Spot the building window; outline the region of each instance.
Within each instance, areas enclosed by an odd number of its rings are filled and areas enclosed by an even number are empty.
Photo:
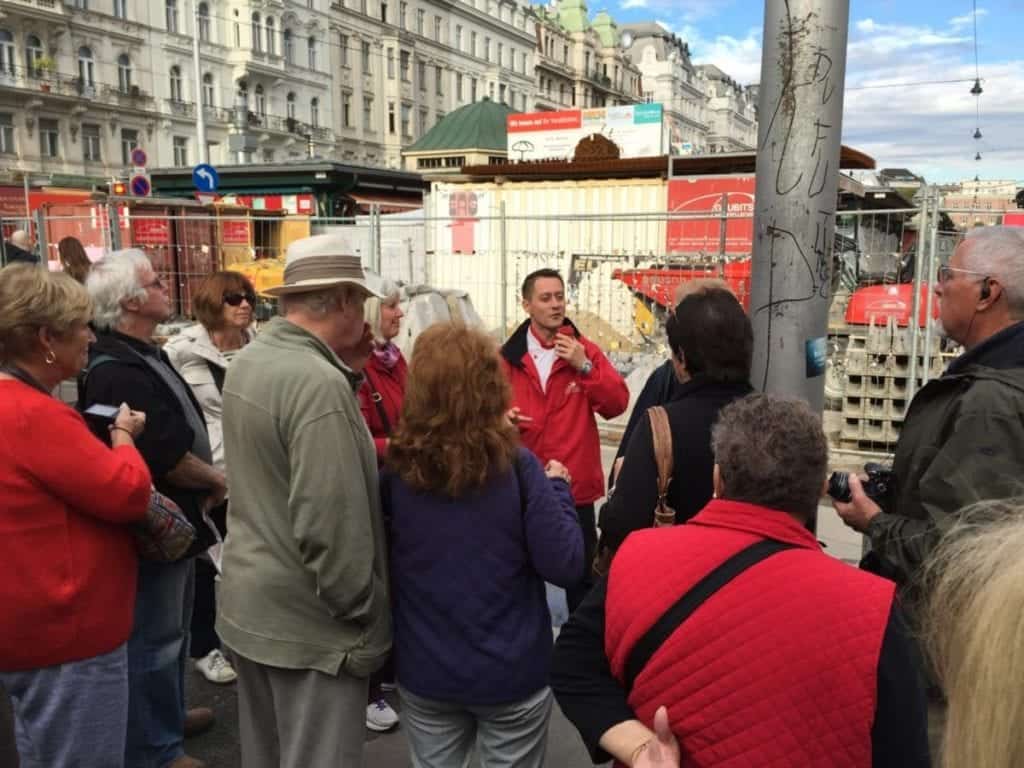
[[[257,84],[254,91],[255,97],[255,110],[258,115],[265,117],[266,115],[266,98],[265,91],[262,84]]]
[[[13,116],[11,113],[0,113],[0,154],[15,154]]]
[[[234,34],[234,44],[236,48],[241,48],[241,38],[239,18],[239,13],[238,9],[234,9],[234,16],[233,28]]]
[[[262,50],[262,32],[261,17],[259,13],[253,13],[251,19],[251,49],[258,52]]]
[[[363,128],[364,132],[371,132],[373,123],[372,117],[373,113],[373,101],[372,97],[363,97]]]
[[[39,120],[40,155],[44,158],[55,158],[59,157],[59,125],[56,119],[43,118]]]
[[[443,35],[442,20],[440,16],[434,15],[434,37],[436,41],[440,42],[444,42]]]
[[[412,109],[411,105],[403,103],[401,107],[401,122],[402,138],[412,138],[411,127],[411,113]]]
[[[294,45],[293,34],[291,30],[287,28],[283,30],[283,51],[285,62],[288,64],[294,64]]]
[[[295,118],[296,111],[295,107],[296,97],[294,92],[289,92],[286,97],[286,117],[294,121]]]
[[[455,38],[454,45],[457,50],[461,51],[463,42],[463,29],[461,25],[456,25],[455,30]]]
[[[455,78],[455,83],[456,99],[461,103],[464,97],[464,76],[460,73],[456,73]]]
[[[176,65],[169,68],[170,100],[174,102],[183,102],[183,87],[181,69]]]
[[[484,37],[484,59],[489,62],[491,54],[491,37]]]
[[[370,42],[362,42],[361,57],[361,67],[363,74],[371,74],[371,69]]]
[[[113,0],[113,17],[120,19],[127,19],[126,6],[127,0]]]
[[[274,17],[267,17],[265,22],[266,42],[266,50],[268,54],[272,56],[276,55],[276,25]]]
[[[418,83],[420,91],[427,91],[427,86],[426,82],[427,76],[426,71],[426,62],[421,60],[418,63]]]
[[[90,48],[83,46],[78,50],[78,72],[79,80],[82,85],[91,87],[95,85],[93,56]]]
[[[500,103],[505,104],[506,102],[506,84],[500,84],[499,89],[499,99]]]
[[[515,49],[510,48],[509,54],[510,60],[509,70],[515,71],[516,67],[516,53]]]
[[[178,13],[177,0],[165,0],[165,18],[166,28],[168,32],[174,33],[178,33]]]
[[[349,37],[345,34],[339,34],[339,50],[341,66],[347,68],[350,66],[349,53]]]
[[[118,80],[119,90],[123,93],[129,93],[132,85],[132,67],[130,59],[127,54],[122,54],[117,58],[118,74]]]
[[[342,125],[344,128],[348,128],[352,127],[351,116],[351,93],[343,91],[341,95],[342,121]]]
[[[275,153],[273,149],[264,149],[262,152],[262,161],[265,163],[273,163],[274,159]]]
[[[8,30],[0,30],[0,72],[10,75],[14,75],[16,70],[14,38]]]
[[[477,99],[478,91],[478,80],[475,78],[471,78],[470,85],[470,99],[471,103],[475,103]]]
[[[504,62],[504,48],[503,43],[499,42],[497,44],[497,63],[499,67],[503,66]]]
[[[320,124],[319,99],[315,97],[310,100],[310,120],[312,127],[317,128]]]
[[[388,130],[389,134],[395,134],[395,106],[393,102],[388,102]]]
[[[387,14],[388,6],[386,2],[380,2],[380,18],[383,23],[388,24],[388,18]]]
[[[568,64],[568,52],[569,50],[568,45],[563,45],[563,55],[562,60],[563,64]]]
[[[471,31],[470,36],[470,54],[475,57],[478,55],[478,35],[476,31]]]
[[[173,163],[175,167],[186,167],[189,165],[188,158],[188,138],[180,136],[173,136]]]
[[[213,107],[215,104],[215,97],[214,99],[215,89],[213,76],[210,72],[203,75],[202,82],[202,103],[204,107]]]
[[[422,137],[426,131],[428,110],[424,108],[421,108],[418,113],[417,126],[417,136]]]
[[[387,48],[387,78],[393,80],[395,76],[394,48]]]
[[[308,68],[312,70],[317,70],[317,57],[316,38],[311,36],[307,39],[308,51]]]
[[[211,37],[210,32],[210,15],[208,3],[203,2],[198,5],[198,29],[199,37],[201,42],[209,42]]]
[[[439,96],[443,95],[443,70],[442,66],[438,65],[435,68],[435,90],[437,95]]]
[[[127,166],[131,165],[131,154],[134,149],[138,148],[138,131],[134,129],[121,129],[121,136],[122,165]]]
[[[410,64],[410,52],[402,50],[400,53],[400,68],[401,80],[404,82],[411,82],[410,77],[411,77]]]
[[[407,8],[408,4],[403,0],[400,3],[398,23],[400,29],[405,30],[406,28],[406,24]]]
[[[425,10],[421,9],[417,9],[416,27],[416,33],[422,36],[424,34],[425,18]]]
[[[42,58],[44,54],[41,43],[38,37],[34,35],[30,35],[26,37],[25,59],[26,67],[32,76],[39,77],[42,73],[37,65],[37,61]]]

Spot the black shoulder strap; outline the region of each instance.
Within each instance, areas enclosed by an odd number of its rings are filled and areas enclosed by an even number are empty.
[[[212,377],[216,387],[219,393],[223,394],[223,390],[226,373],[225,370],[211,360],[205,360],[206,364]]]
[[[382,396],[375,385],[370,375],[368,366],[363,372],[370,390],[370,396],[371,400],[374,404],[382,423],[386,435],[390,435],[392,431],[390,420],[383,405]]]
[[[672,605],[639,640],[630,652],[626,661],[624,682],[628,691],[632,689],[636,679],[654,654],[669,637],[706,601],[720,589],[746,570],[769,557],[794,546],[766,538],[742,550],[711,571]]]

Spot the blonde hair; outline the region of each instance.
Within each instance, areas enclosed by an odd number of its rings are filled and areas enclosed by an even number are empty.
[[[924,587],[928,596],[924,625],[925,647],[949,703],[940,765],[950,768],[981,765],[985,768],[1014,768],[1024,763],[1024,626],[1024,499],[981,502],[964,511],[959,522],[943,537],[924,573]]]
[[[38,331],[44,327],[59,335],[67,333],[76,322],[85,323],[91,319],[93,309],[92,300],[84,287],[68,275],[61,273],[51,273],[35,265],[17,264],[0,269],[0,361],[7,363],[21,358],[35,351],[38,345]]]

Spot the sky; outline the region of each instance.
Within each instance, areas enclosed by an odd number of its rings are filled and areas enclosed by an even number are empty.
[[[980,99],[980,119],[976,115],[976,99],[970,92],[975,77],[973,0],[851,0],[844,113],[843,143],[873,155],[879,167],[904,167],[924,176],[929,182],[942,183],[975,178],[1024,180],[1024,0],[976,0],[979,72],[984,92]],[[607,9],[619,23],[655,20],[688,42],[695,63],[713,63],[743,85],[760,81],[764,0],[612,0]],[[925,81],[968,80],[951,84],[919,84]],[[973,139],[976,127],[983,138]]]

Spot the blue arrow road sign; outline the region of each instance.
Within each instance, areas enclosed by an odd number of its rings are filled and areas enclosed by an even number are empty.
[[[212,165],[203,163],[194,167],[192,177],[193,183],[197,190],[201,192],[212,192],[216,191],[219,185],[219,177],[216,170]]]
[[[149,180],[145,176],[137,175],[130,180],[130,190],[133,195],[141,197],[150,195],[151,187]]]

